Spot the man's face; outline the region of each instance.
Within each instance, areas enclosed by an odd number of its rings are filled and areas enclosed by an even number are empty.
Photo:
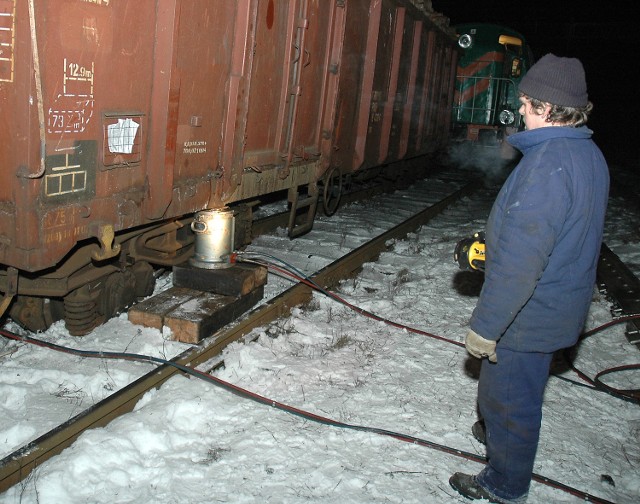
[[[542,127],[552,126],[553,124],[545,120],[550,109],[550,106],[546,105],[543,110],[534,108],[529,98],[524,95],[519,98],[521,105],[518,111],[523,117],[527,131],[530,130]]]

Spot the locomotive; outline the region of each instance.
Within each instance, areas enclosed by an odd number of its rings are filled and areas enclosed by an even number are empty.
[[[0,0],[0,293],[0,316],[7,316],[31,331],[46,330],[54,321],[63,320],[70,334],[82,335],[153,291],[156,271],[183,263],[194,255],[198,211],[219,211],[233,214],[233,247],[250,243],[252,209],[265,195],[286,194],[290,207],[289,234],[292,238],[309,230],[320,201],[328,214],[336,209],[342,178],[382,166],[388,177],[404,177],[399,161],[434,153],[448,144],[458,50],[447,18],[407,0],[77,0]]]
[[[508,27],[483,23],[456,24],[455,29],[458,35],[458,43],[463,52],[458,62],[453,110],[453,122],[452,141],[485,149],[497,149],[501,158],[510,159],[515,155],[515,151],[504,140],[507,136],[524,128],[524,122],[519,114],[518,85],[533,62],[532,52],[525,39],[520,33]]]

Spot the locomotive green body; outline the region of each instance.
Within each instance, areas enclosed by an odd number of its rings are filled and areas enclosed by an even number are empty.
[[[453,110],[453,141],[468,142],[485,147],[505,148],[503,157],[511,156],[511,151],[504,143],[506,136],[525,128],[519,113],[518,84],[533,62],[531,51],[524,37],[516,31],[504,26],[480,23],[459,24],[455,27],[459,45],[463,51],[458,62]]]

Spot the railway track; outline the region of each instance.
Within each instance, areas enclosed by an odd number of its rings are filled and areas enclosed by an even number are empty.
[[[607,245],[603,244],[598,265],[597,280],[601,288],[610,298],[613,304],[612,313],[617,316],[627,316],[640,313],[640,280]],[[640,320],[630,320],[627,324],[625,334],[629,342],[635,344],[640,348]]]
[[[0,492],[23,480],[33,469],[71,444],[85,430],[106,425],[110,421],[131,410],[143,395],[149,390],[158,387],[169,378],[182,371],[172,365],[166,363],[65,423],[54,429],[15,452],[0,462]],[[298,284],[270,299],[265,305],[254,310],[240,321],[220,331],[171,360],[178,366],[196,367],[206,363],[215,362],[216,358],[227,345],[244,337],[255,327],[263,326],[276,319],[287,315],[292,307],[305,303],[311,298],[311,288]],[[316,283],[332,289],[340,280],[351,276],[360,269],[363,263],[375,260],[376,256],[387,247],[389,240],[401,238],[450,206],[458,199],[472,193],[478,184],[471,183],[402,223],[323,268],[312,277]],[[602,255],[608,259],[600,261],[599,281],[611,296],[627,293],[626,286],[631,285],[630,276],[620,281],[620,261],[614,253],[604,254],[609,249],[604,245]],[[281,217],[271,217],[272,222],[276,224]]]
[[[119,416],[132,410],[141,397],[149,390],[156,388],[180,371],[177,367],[184,366],[195,367],[216,357],[229,344],[240,339],[251,331],[289,313],[290,309],[311,300],[312,288],[300,283],[291,287],[251,312],[239,321],[219,331],[171,360],[176,366],[169,364],[162,365],[89,408],[66,422],[36,439],[0,461],[0,493],[26,478],[32,470],[70,445],[86,430],[104,426]],[[330,290],[340,281],[351,276],[361,268],[364,263],[372,261],[386,248],[389,240],[402,238],[439,214],[460,199],[471,194],[479,185],[473,181],[406,220],[341,257],[311,276],[312,281]],[[258,229],[262,232],[281,224],[285,216],[279,214],[265,219]],[[352,195],[351,199],[357,199],[359,195]],[[368,196],[372,189],[365,189]]]
[[[639,189],[640,179],[635,170],[625,169],[615,166],[611,166],[611,183],[609,211],[616,213],[620,207],[624,208],[626,226],[605,226],[605,242],[610,242],[603,245],[598,265],[598,276],[597,281],[612,301],[612,313],[616,316],[622,316],[640,313],[640,266],[637,260],[631,260],[629,265],[619,257],[629,250],[631,258],[635,256],[633,244],[640,240],[640,227],[637,220],[640,215],[640,204]],[[626,336],[629,342],[634,344],[640,348],[640,321],[633,320],[626,324]]]

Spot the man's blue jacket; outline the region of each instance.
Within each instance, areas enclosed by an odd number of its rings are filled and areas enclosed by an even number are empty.
[[[516,133],[508,138],[509,142],[523,153],[523,157],[502,187],[492,208],[485,231],[486,245],[485,280],[477,305],[470,321],[471,329],[487,339],[500,341],[499,345],[516,351],[535,352],[551,352],[574,345],[582,331],[592,297],[608,199],[609,175],[607,164],[600,150],[591,139],[592,131],[585,127],[574,128],[550,126]]]

